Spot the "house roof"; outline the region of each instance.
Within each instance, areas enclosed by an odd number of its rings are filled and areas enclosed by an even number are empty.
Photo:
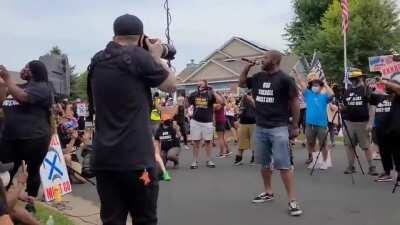
[[[201,73],[201,71],[209,66],[219,66],[217,67],[224,70],[223,74],[225,74],[223,80],[220,75],[219,78],[215,78],[211,77],[206,80],[211,81],[216,81],[237,79],[247,63],[243,62],[240,57],[252,58],[254,59],[262,57],[266,51],[272,50],[272,48],[269,48],[261,44],[238,37],[233,37],[229,40],[211,54],[205,58],[206,60],[196,66],[187,67],[177,76],[178,84],[183,85],[187,85],[192,83],[197,79],[193,79],[197,74]],[[224,54],[223,49],[230,45],[230,44],[235,41],[243,44],[242,45],[255,50],[254,52],[259,52],[259,54],[255,53],[252,53],[252,55],[236,56],[232,56],[225,54],[228,57],[224,59],[214,59],[213,56],[220,53]],[[293,67],[298,61],[298,57],[294,55],[286,55],[282,54],[281,70],[286,73],[290,74]],[[257,65],[251,69],[250,74],[253,74],[257,72],[261,71],[261,65]]]

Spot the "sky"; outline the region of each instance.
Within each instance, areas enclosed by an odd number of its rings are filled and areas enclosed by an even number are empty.
[[[165,40],[166,16],[163,6],[164,0],[115,0],[111,1],[99,0],[58,0],[0,0],[1,11],[0,16],[0,64],[4,64],[10,70],[18,71],[29,61],[47,53],[52,47],[56,45],[69,56],[70,65],[76,65],[76,72],[84,72],[92,56],[101,49],[112,39],[113,33],[112,25],[115,18],[126,13],[134,14],[143,20],[145,33],[151,37],[156,37]],[[290,0],[169,0],[172,17],[171,31],[171,37],[178,52],[173,64],[179,73],[192,58],[197,63],[234,36],[238,36],[259,42],[274,49],[283,50],[287,49],[287,43],[283,37],[285,25],[290,22],[293,17],[293,12]]]

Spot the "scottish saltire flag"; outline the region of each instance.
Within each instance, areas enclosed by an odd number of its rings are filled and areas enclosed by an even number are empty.
[[[311,64],[311,68],[310,73],[314,73],[317,74],[320,80],[325,81],[326,79],[323,69],[322,70],[322,65],[315,51],[313,57]]]

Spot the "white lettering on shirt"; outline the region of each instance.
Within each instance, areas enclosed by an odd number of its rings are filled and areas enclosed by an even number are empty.
[[[3,102],[3,107],[9,107],[16,106],[20,105],[20,103],[14,99],[11,95],[8,95],[6,99]]]
[[[256,102],[265,103],[269,103],[267,104],[273,103],[275,102],[274,93],[274,92],[271,88],[271,83],[269,82],[264,82],[262,86],[263,88],[264,89],[259,89],[255,100]],[[270,96],[271,97],[266,97],[266,96]]]

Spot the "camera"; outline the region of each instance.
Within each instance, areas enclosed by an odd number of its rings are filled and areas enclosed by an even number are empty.
[[[161,57],[162,58],[167,60],[171,60],[175,59],[176,51],[175,47],[169,44],[162,43],[163,51]],[[144,35],[140,42],[141,43],[143,48],[148,51],[149,49],[147,45],[146,40],[147,38],[151,43],[155,43],[156,40],[154,39],[150,39],[148,36]]]

